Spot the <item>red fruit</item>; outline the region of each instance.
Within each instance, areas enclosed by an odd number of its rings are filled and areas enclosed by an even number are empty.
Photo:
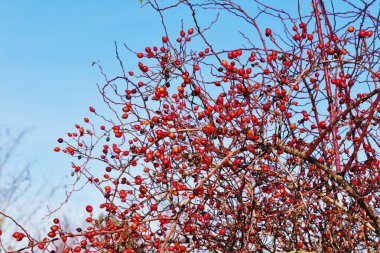
[[[189,28],[191,29],[188,29],[188,34],[190,35],[194,33],[194,29],[193,28]]]
[[[152,204],[150,208],[151,211],[157,211],[157,204]]]
[[[143,53],[138,53],[137,56],[139,58],[143,58]]]
[[[48,233],[48,237],[52,238],[56,236],[56,233],[52,231],[51,231]]]
[[[263,110],[265,111],[269,111],[271,105],[268,103],[264,105],[263,106]]]
[[[220,229],[219,231],[219,235],[224,235],[225,233],[225,229]]]
[[[287,193],[285,189],[283,187],[282,189],[281,187],[280,192],[283,196],[287,196]]]
[[[93,112],[94,114],[95,110],[93,107],[92,107],[89,107],[90,112]]]
[[[142,182],[142,180],[140,176],[137,176],[135,179],[135,183],[138,185],[140,185]]]
[[[147,188],[145,186],[141,185],[140,185],[139,189],[140,193],[145,194],[147,193]]]
[[[54,232],[56,232],[59,228],[60,227],[56,225],[52,225],[54,226],[51,226],[51,230]]]
[[[326,127],[326,122],[325,121],[321,121],[319,124],[319,126],[321,129],[325,129]]]
[[[204,213],[203,215],[203,219],[206,220],[210,220],[210,216],[209,213]]]
[[[18,241],[20,241],[26,236],[22,233],[16,232],[14,232],[12,236],[14,238]]]
[[[360,30],[359,33],[359,38],[365,38],[366,36],[367,35],[365,30]]]
[[[270,28],[266,28],[265,30],[265,34],[268,38],[271,34],[272,36],[272,30]]]
[[[235,159],[234,161],[234,165],[240,165],[241,164],[241,160],[239,159]]]
[[[168,37],[164,36],[163,38],[162,36],[162,41],[163,43],[167,43],[168,41]]]
[[[93,211],[93,207],[91,205],[87,205],[86,207],[86,211],[90,213]]]

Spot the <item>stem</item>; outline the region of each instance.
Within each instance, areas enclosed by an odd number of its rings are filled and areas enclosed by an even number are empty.
[[[323,60],[324,75],[326,86],[327,97],[329,106],[330,121],[331,123],[334,119],[336,114],[335,106],[333,102],[333,96],[331,90],[329,73],[328,68],[328,62],[327,62],[325,50],[322,48],[321,51],[322,60]],[[339,172],[341,171],[340,164],[340,160],[339,147],[337,137],[337,129],[335,125],[333,125],[332,130],[333,139],[333,143],[335,154],[335,161],[336,171]],[[314,9],[317,26],[317,29],[319,41],[322,45],[324,48],[324,43],[323,38],[321,22],[320,17],[319,18],[320,13],[317,5],[316,0],[312,0],[312,4]],[[327,19],[326,15],[324,15],[326,19]]]

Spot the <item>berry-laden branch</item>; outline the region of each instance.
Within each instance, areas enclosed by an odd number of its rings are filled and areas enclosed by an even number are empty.
[[[254,1],[256,8],[228,0],[164,2],[148,1],[145,6],[153,8],[161,18],[164,35],[156,44],[136,49],[125,48],[136,59],[135,66],[130,58],[127,65],[116,49],[116,58],[121,68],[121,75],[109,78],[100,66],[101,73],[105,80],[98,90],[105,104],[104,108],[89,107],[90,115],[64,137],[58,139],[59,145],[54,150],[72,156],[72,175],[76,175],[77,182],[99,192],[100,207],[88,205],[82,209],[89,213],[84,228],[77,228],[77,232],[66,231],[57,219],[43,239],[15,237],[23,251],[51,252],[62,241],[63,252],[177,252],[289,252],[293,251],[334,252],[379,251],[380,165],[379,93],[380,67],[377,60],[380,55],[377,19],[368,10],[376,7],[374,2],[336,5],[318,0],[311,0],[308,6],[290,6],[288,10]],[[223,27],[223,39],[233,38],[237,46],[230,48],[219,44],[218,25]],[[240,24],[238,31],[226,30],[222,20],[234,20]],[[167,16],[174,11],[188,16],[174,24]],[[244,47],[233,34],[248,42]],[[174,26],[179,29],[178,34],[171,34]]]

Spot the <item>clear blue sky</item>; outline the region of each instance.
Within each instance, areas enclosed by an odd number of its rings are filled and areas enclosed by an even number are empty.
[[[62,184],[63,178],[67,177],[63,182],[70,183],[70,157],[52,152],[56,143],[56,139],[72,129],[73,125],[89,115],[88,107],[101,105],[101,98],[97,90],[96,83],[101,83],[103,79],[97,67],[91,67],[91,62],[99,61],[109,75],[120,73],[115,56],[114,40],[121,44],[125,42],[133,49],[142,50],[145,46],[160,42],[163,32],[158,14],[148,8],[141,8],[138,0],[88,1],[69,0],[61,1],[35,0],[31,1],[11,0],[0,0],[0,125],[9,127],[16,132],[29,128],[33,128],[24,140],[21,148],[23,152],[21,158],[26,161],[34,161],[32,168],[33,186],[38,187],[42,184]],[[239,47],[244,42],[238,34],[238,29],[246,30],[248,36],[254,40],[256,35],[254,28],[231,22],[228,17],[223,17],[215,28],[215,32],[210,38],[221,48],[230,46]],[[179,19],[183,16],[177,11],[168,16],[169,29],[175,37],[180,29]],[[91,197],[91,193],[84,191],[74,198],[74,206],[78,200]],[[52,203],[52,207],[63,199],[64,193],[61,185],[57,196]],[[122,57],[127,65],[131,61],[135,66],[136,58],[132,59],[121,50]],[[200,12],[200,21],[205,23],[214,17]],[[270,23],[262,19],[263,28]]]
[[[147,29],[153,21],[152,12],[147,8],[141,8],[138,1],[58,1],[36,0],[32,1],[0,0],[0,125],[8,127],[17,132],[26,129],[32,128],[20,147],[23,152],[18,158],[27,161],[33,161],[32,170],[33,186],[37,189],[43,184],[53,185],[58,183],[57,197],[50,203],[54,208],[63,198],[64,194],[62,182],[70,183],[70,157],[51,151],[56,144],[56,139],[72,129],[73,124],[80,122],[88,115],[88,106],[102,103],[95,84],[103,80],[97,68],[91,66],[91,62],[99,60],[109,74],[117,73],[114,41],[127,42],[132,48],[139,48],[141,41],[149,42],[161,38],[162,29]],[[73,203],[92,195],[87,192],[81,192]]]

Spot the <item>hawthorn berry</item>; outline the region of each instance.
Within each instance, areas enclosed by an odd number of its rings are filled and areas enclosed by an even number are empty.
[[[91,205],[87,205],[86,207],[86,211],[90,213],[93,211],[93,207]]]
[[[320,123],[319,121],[319,126],[321,129],[325,129],[326,127],[326,122],[325,121],[321,121]]]
[[[364,30],[360,30],[359,33],[359,38],[365,38],[367,35],[366,31]]]
[[[266,28],[265,31],[265,35],[268,37],[272,35],[272,30],[270,28]]]

